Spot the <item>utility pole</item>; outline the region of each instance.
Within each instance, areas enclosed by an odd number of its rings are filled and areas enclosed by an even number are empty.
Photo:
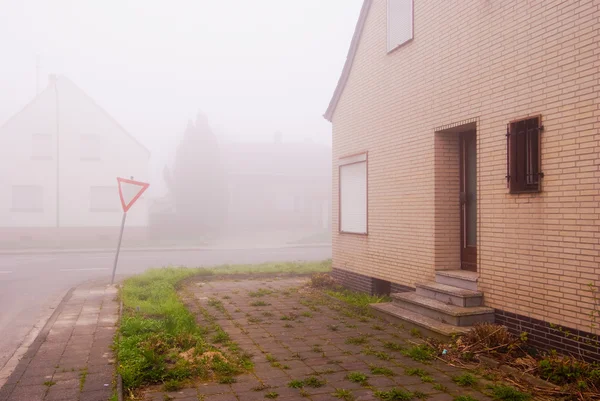
[[[57,85],[58,77],[54,75],[51,75],[54,84],[56,107],[56,227],[59,228],[60,226],[60,145],[60,138],[59,105],[59,94]]]

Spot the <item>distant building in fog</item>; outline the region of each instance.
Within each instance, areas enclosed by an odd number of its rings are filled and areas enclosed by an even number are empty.
[[[0,242],[48,239],[49,240],[86,237],[90,240],[116,237],[122,214],[118,193],[116,176],[133,177],[138,180],[147,180],[150,153],[145,147],[123,129],[111,116],[70,80],[62,76],[50,76],[49,85],[29,104],[0,127],[0,147],[3,151],[0,160]],[[126,236],[144,235],[147,224],[147,214],[145,201],[142,197],[128,215]]]
[[[232,229],[298,229],[319,230],[328,229],[331,224],[331,148],[320,144],[304,143],[285,143],[281,141],[281,135],[276,135],[274,143],[238,143],[222,145],[222,151],[227,173],[229,189],[229,198],[227,228]]]

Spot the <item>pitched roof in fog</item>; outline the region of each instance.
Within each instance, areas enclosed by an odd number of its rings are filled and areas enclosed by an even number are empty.
[[[76,103],[83,100],[89,102],[117,127],[123,134],[128,136],[141,148],[150,156],[150,151],[139,141],[132,135],[102,107],[97,103],[82,89],[67,77],[60,75],[56,75],[55,80],[58,93],[59,106],[62,116],[65,111],[65,105],[71,103]],[[46,88],[37,95],[24,107],[18,112],[12,116],[0,126],[0,131],[20,115],[27,113],[31,106],[37,102],[43,95],[50,91],[54,91],[55,87],[51,82]],[[66,99],[70,103],[65,103],[65,99],[60,96],[62,87],[64,88],[68,86],[79,96],[79,99]],[[53,99],[53,104],[56,105],[56,96]]]

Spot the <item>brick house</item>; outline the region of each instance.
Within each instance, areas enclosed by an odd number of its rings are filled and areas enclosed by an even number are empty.
[[[509,0],[501,1],[365,0],[342,74],[325,116],[333,125],[333,274],[347,286],[370,292],[393,292],[394,303],[382,306],[382,311],[440,334],[463,330],[477,321],[496,321],[516,332],[527,331],[533,344],[600,359],[597,335],[591,316],[600,308],[590,285],[599,286],[600,238],[600,144],[600,41],[600,3],[596,1]]]

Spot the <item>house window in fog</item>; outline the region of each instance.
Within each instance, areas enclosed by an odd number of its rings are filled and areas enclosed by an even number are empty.
[[[99,161],[101,158],[101,143],[99,135],[81,135],[80,140],[80,156],[81,160],[88,161]]]
[[[43,212],[43,187],[39,186],[12,186],[12,211],[25,212]]]
[[[413,38],[413,0],[388,0],[388,13],[387,17],[388,33],[388,52],[390,52]]]
[[[362,154],[340,160],[340,176],[339,180],[340,202],[340,232],[360,234],[367,234],[367,154]]]
[[[54,152],[55,150],[53,144],[53,138],[51,134],[32,134],[32,160],[49,160],[53,159]]]
[[[93,212],[118,212],[120,207],[120,203],[118,189],[116,186],[96,186],[90,188],[90,210]]]

